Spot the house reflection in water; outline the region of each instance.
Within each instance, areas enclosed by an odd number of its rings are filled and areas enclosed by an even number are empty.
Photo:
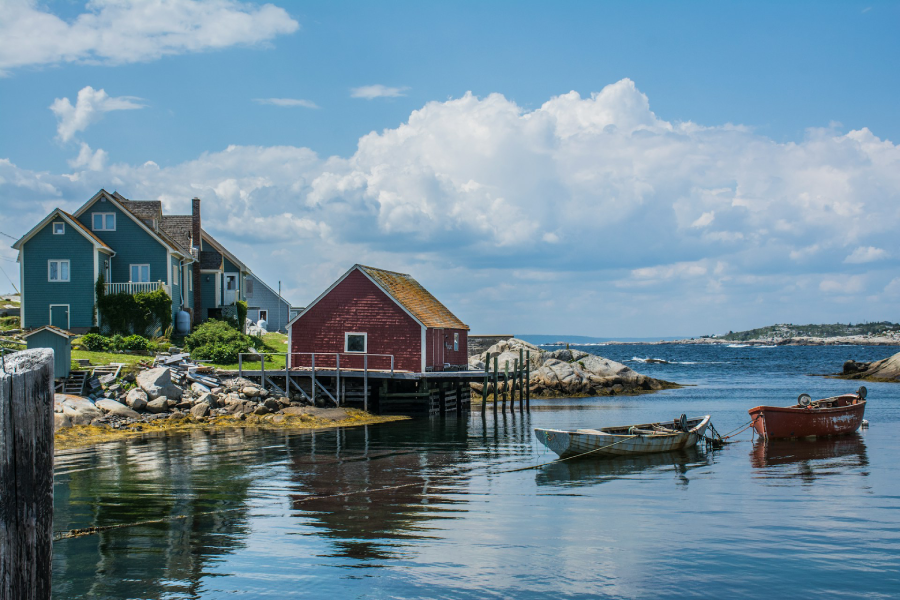
[[[448,487],[459,488],[467,485],[468,479],[465,475],[451,479],[439,476],[467,470],[463,444],[456,443],[466,438],[456,429],[467,426],[465,422],[419,422],[420,430],[408,429],[413,436],[398,442],[396,431],[390,432],[385,428],[371,427],[324,432],[316,435],[307,454],[297,454],[290,463],[298,492],[291,495],[293,515],[306,519],[308,524],[319,529],[318,534],[332,540],[336,551],[331,556],[373,561],[399,558],[404,551],[404,540],[429,538],[432,530],[440,529],[440,520],[458,518],[465,502],[464,495],[444,495]]]
[[[55,530],[59,531],[157,520],[161,522],[104,531],[97,534],[55,542],[53,552],[53,591],[56,598],[125,598],[129,597],[158,598],[174,595],[196,597],[201,578],[209,573],[211,565],[244,546],[242,541],[247,535],[247,494],[253,479],[251,461],[235,460],[234,451],[242,448],[245,436],[240,429],[214,433],[197,431],[186,435],[162,436],[59,453],[56,458]]]

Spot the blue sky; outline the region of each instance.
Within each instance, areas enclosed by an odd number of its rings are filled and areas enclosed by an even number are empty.
[[[280,280],[293,302],[302,306],[356,261],[410,272],[479,332],[569,333],[602,336],[697,335],[783,322],[897,320],[900,130],[895,103],[900,91],[900,2],[569,2],[382,2],[48,2],[0,1],[0,232],[19,236],[54,207],[75,208],[102,187],[134,199],[161,198],[169,213],[187,212],[191,195],[203,198],[205,225],[273,286]],[[14,250],[0,250],[0,265],[17,280]]]

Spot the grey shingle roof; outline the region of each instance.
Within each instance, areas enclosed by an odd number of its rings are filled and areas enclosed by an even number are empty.
[[[180,246],[188,251],[191,247],[192,235],[192,217],[189,215],[173,215],[167,216],[163,215],[161,220],[160,227],[168,236]]]

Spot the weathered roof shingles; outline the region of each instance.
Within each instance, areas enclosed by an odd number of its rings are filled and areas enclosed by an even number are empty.
[[[432,328],[464,329],[469,330],[468,326],[461,321],[420,284],[409,275],[361,265],[356,266],[369,276],[383,289],[427,327]]]

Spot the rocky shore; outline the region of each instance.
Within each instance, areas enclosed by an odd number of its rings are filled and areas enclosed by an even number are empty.
[[[837,378],[856,380],[862,380],[884,382],[900,382],[900,352],[885,359],[871,362],[859,362],[852,360],[846,361],[843,366],[842,372],[833,376]]]
[[[532,397],[569,397],[634,395],[681,387],[678,384],[645,376],[620,363],[578,350],[562,349],[547,351],[516,337],[493,345],[486,351],[469,358],[470,369],[483,370],[485,361],[497,357],[498,365],[513,364],[519,357],[519,350],[530,351],[530,364],[531,372],[528,384]],[[483,384],[473,383],[472,391],[483,396],[485,392]],[[493,395],[493,385],[489,383],[486,395]],[[505,392],[505,386],[501,381],[498,392]]]
[[[318,428],[392,421],[402,417],[376,417],[360,410],[309,405],[299,393],[289,397],[275,395],[248,380],[237,377],[223,380],[222,385],[210,388],[198,383],[183,387],[173,383],[170,368],[157,367],[134,374],[128,374],[117,381],[110,379],[104,383],[101,395],[95,399],[59,394],[55,396],[55,425],[57,440],[63,447],[108,440],[145,431],[193,428],[205,426],[270,426],[302,428]]]

